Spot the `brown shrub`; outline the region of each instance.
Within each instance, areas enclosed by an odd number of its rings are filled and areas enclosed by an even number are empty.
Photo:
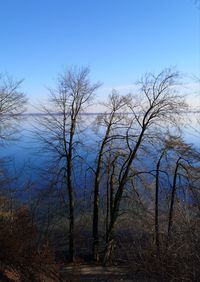
[[[12,280],[17,281],[41,281],[40,277],[43,276],[53,277],[52,281],[56,281],[57,277],[56,270],[53,253],[47,245],[48,244],[43,244],[42,246],[38,247],[36,243],[37,233],[37,229],[26,206],[21,206],[20,208],[11,213],[4,214],[3,211],[0,216],[0,255],[1,271],[5,273],[10,278],[13,276]],[[48,280],[42,280],[45,281],[50,281]]]

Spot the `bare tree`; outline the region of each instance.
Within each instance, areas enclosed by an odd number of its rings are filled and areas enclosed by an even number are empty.
[[[162,148],[155,150],[158,155],[158,159],[156,163],[155,180],[155,208],[154,212],[155,236],[157,255],[159,259],[160,251],[160,241],[159,236],[160,238],[159,221],[159,195],[161,183],[161,178],[162,180],[161,174],[165,176],[168,180],[168,183],[170,187],[171,192],[170,203],[169,215],[168,226],[168,237],[169,237],[171,230],[173,219],[173,214],[175,198],[177,187],[178,186],[177,181],[178,176],[179,168],[183,166],[183,162],[188,161],[189,163],[189,157],[191,160],[196,158],[194,149],[192,150],[191,146],[185,143],[180,136],[173,136],[168,134],[166,138],[162,140],[162,144],[158,145]],[[169,171],[169,167],[174,169]],[[165,163],[165,166],[162,165],[162,162]],[[170,177],[172,179],[170,182]]]
[[[170,69],[166,69],[156,76],[152,74],[147,74],[140,83],[141,87],[140,96],[133,96],[133,102],[129,105],[130,107],[132,117],[130,130],[127,133],[127,145],[129,149],[129,153],[121,167],[118,180],[118,187],[115,195],[108,235],[108,242],[106,246],[104,260],[105,264],[110,259],[113,241],[114,239],[114,228],[119,215],[120,205],[124,190],[128,183],[130,176],[130,170],[139,150],[145,139],[153,140],[153,136],[155,136],[155,131],[162,130],[169,124],[177,125],[177,118],[180,119],[181,111],[186,109],[186,105],[182,96],[177,93],[175,87],[177,83],[178,73],[174,72]]]
[[[49,105],[42,107],[43,116],[39,120],[41,129],[37,133],[42,141],[44,142],[45,150],[53,152],[57,167],[58,179],[60,177],[66,188],[66,195],[68,196],[69,204],[69,253],[70,261],[74,261],[74,214],[75,202],[73,174],[73,167],[74,161],[78,156],[77,152],[80,141],[77,134],[80,133],[82,124],[82,114],[93,98],[95,91],[100,85],[99,83],[91,84],[88,77],[89,76],[89,72],[88,68],[83,68],[78,70],[74,69],[68,71],[59,76],[56,89],[50,89],[50,96]]]
[[[173,159],[175,164],[173,169],[172,176],[171,193],[170,197],[169,214],[168,218],[167,239],[167,249],[169,243],[174,217],[174,209],[176,197],[176,193],[179,186],[180,186],[180,182],[182,178],[187,179],[191,173],[190,171],[193,171],[195,167],[194,163],[198,163],[199,159],[199,153],[190,145],[186,143],[180,138],[171,138],[168,143],[168,150],[173,152]]]
[[[27,100],[25,94],[19,90],[21,86],[22,82],[22,80],[16,81],[7,75],[0,74],[0,139],[2,142],[14,137],[17,132],[17,124],[21,118],[26,108],[25,108]]]
[[[156,167],[156,177],[155,194],[155,235],[156,245],[157,253],[157,257],[159,257],[160,253],[160,247],[159,230],[159,195],[160,177],[160,170],[161,162],[166,153],[167,149],[168,148],[164,148],[161,153],[157,162]]]
[[[100,182],[104,160],[104,156],[106,152],[111,150],[110,144],[115,140],[123,137],[119,135],[119,128],[122,129],[124,121],[124,114],[123,114],[126,110],[127,103],[129,96],[122,96],[118,94],[114,89],[112,93],[108,98],[108,102],[103,104],[106,108],[105,112],[97,116],[96,123],[97,126],[104,130],[104,134],[101,139],[99,146],[97,157],[97,162],[95,170],[94,168],[95,177],[94,190],[93,225],[93,259],[98,260],[99,236],[98,232],[99,218],[99,190]]]

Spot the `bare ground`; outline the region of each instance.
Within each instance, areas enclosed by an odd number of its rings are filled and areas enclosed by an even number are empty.
[[[82,265],[73,265],[67,266],[62,268],[61,272],[61,276],[68,281],[94,282],[115,282],[120,281],[129,282],[133,281],[144,282],[149,281],[147,282],[152,282],[157,281],[152,278],[148,277],[145,277],[144,274],[140,273],[132,272],[131,271],[128,267],[123,266],[123,267],[112,266],[106,267],[98,265],[80,264]]]

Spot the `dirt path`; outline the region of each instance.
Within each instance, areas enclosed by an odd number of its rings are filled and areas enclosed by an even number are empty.
[[[62,277],[68,281],[94,282],[115,282],[120,281],[129,282],[134,281],[143,282],[147,281],[149,282],[153,282],[156,281],[150,278],[144,278],[144,275],[135,273],[131,273],[130,269],[127,267],[118,267],[114,266],[110,267],[106,267],[93,265],[88,265],[84,264],[86,265],[73,265],[64,267],[61,272]]]

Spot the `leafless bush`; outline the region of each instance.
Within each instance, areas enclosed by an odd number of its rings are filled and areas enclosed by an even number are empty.
[[[57,275],[57,271],[52,250],[49,248],[47,243],[44,243],[39,249],[36,243],[36,239],[37,231],[36,225],[34,224],[26,206],[22,206],[22,207],[15,211],[8,213],[1,213],[0,220],[0,255],[1,271],[5,273],[9,277],[15,276],[16,281],[44,281],[40,279],[43,276],[53,279],[52,281],[59,281]],[[50,279],[45,281],[51,281]]]

